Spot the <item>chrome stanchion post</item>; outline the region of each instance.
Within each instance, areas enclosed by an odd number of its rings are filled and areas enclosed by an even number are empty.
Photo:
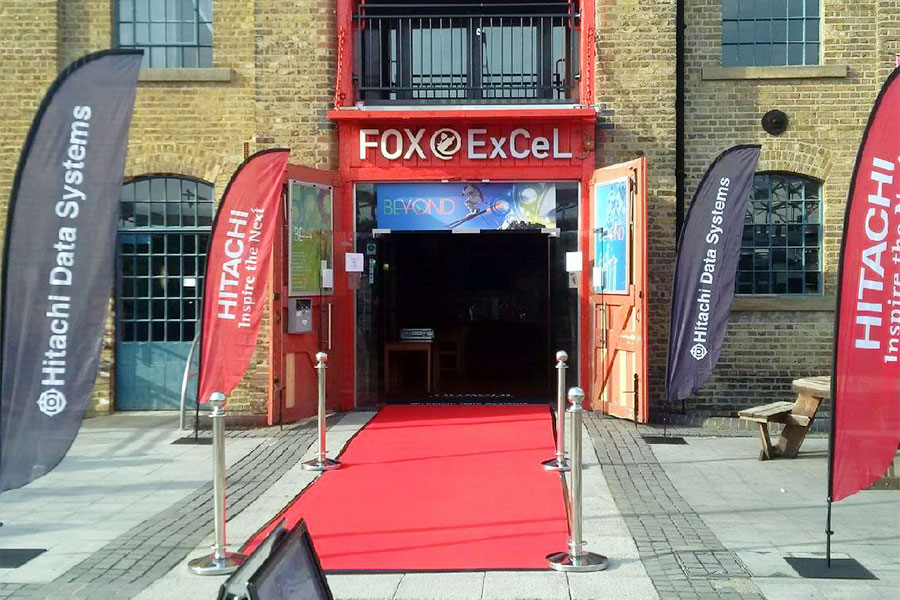
[[[570,471],[571,463],[566,456],[565,447],[565,417],[566,403],[565,390],[567,363],[568,356],[565,351],[558,351],[556,354],[556,367],[558,374],[557,397],[556,428],[556,454],[555,458],[542,462],[543,467],[547,470],[554,471]]]
[[[559,552],[547,556],[549,566],[555,570],[573,572],[599,571],[607,568],[608,560],[605,556],[584,551],[582,500],[582,415],[585,411],[582,405],[585,396],[582,388],[574,387],[568,391],[568,397],[571,404],[567,412],[571,414],[571,501],[572,518],[568,552]]]
[[[215,392],[210,395],[209,402],[212,408],[210,416],[213,420],[213,443],[214,471],[213,486],[214,496],[215,546],[212,554],[192,560],[188,565],[191,571],[199,575],[223,575],[231,573],[237,569],[246,558],[243,554],[227,552],[225,525],[226,516],[225,495],[225,462],[224,441],[225,395],[219,392]]]
[[[317,471],[323,471],[335,469],[341,466],[341,462],[327,458],[326,453],[326,366],[328,358],[327,354],[323,352],[318,352],[316,356],[317,363],[316,368],[318,376],[318,423],[319,451],[317,459],[303,463],[301,467],[306,470]]]

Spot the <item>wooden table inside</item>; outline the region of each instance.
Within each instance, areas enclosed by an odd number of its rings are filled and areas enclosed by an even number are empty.
[[[390,366],[390,362],[391,354],[395,352],[422,352],[426,353],[427,394],[432,392],[432,342],[428,341],[396,341],[394,342],[386,342],[384,347],[385,351],[385,371],[384,375],[385,379],[385,393],[391,393],[393,389]]]

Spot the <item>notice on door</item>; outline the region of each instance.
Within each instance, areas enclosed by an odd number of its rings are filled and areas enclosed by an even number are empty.
[[[289,295],[305,295],[303,296],[322,294],[331,287],[323,278],[324,270],[333,268],[333,201],[331,188],[295,182],[291,182],[289,187],[290,239],[289,264]]]
[[[345,253],[345,268],[346,272],[363,272],[364,268],[364,255],[361,253]]]
[[[593,281],[595,293],[604,293],[623,294],[628,293],[630,208],[627,178],[596,184],[594,190],[594,262]]]

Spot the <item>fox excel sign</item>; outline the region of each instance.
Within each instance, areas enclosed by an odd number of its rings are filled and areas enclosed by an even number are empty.
[[[519,127],[506,131],[496,132],[486,127],[473,127],[463,128],[441,127],[432,129],[420,128],[361,128],[358,135],[360,161],[384,160],[389,161],[430,160],[449,161],[457,157],[474,161],[539,159],[573,159],[568,130],[554,127],[547,131],[537,131],[538,128]]]

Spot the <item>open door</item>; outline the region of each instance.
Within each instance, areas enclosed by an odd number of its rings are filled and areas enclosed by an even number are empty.
[[[607,414],[646,423],[648,416],[647,356],[647,273],[646,204],[647,190],[646,159],[642,158],[594,171],[590,188],[589,270],[587,274],[591,336],[589,346],[592,380],[589,392],[593,407]]]
[[[344,202],[338,173],[288,165],[284,192],[284,206],[273,247],[272,295],[269,343],[271,371],[269,385],[268,420],[269,424],[286,423],[317,414],[317,390],[316,353],[327,352],[327,403],[329,410],[335,410],[347,403],[341,397],[342,382],[352,377],[352,322],[353,306],[344,261],[351,237],[348,218],[342,209]]]

